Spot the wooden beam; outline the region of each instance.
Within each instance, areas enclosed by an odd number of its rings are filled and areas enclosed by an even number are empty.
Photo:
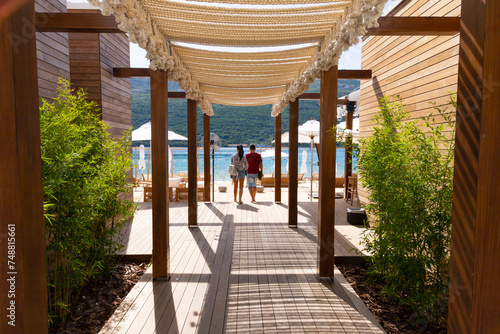
[[[365,36],[411,36],[448,35],[454,35],[460,32],[460,17],[407,17],[385,16],[378,19],[379,26],[377,27],[367,29]]]
[[[126,68],[113,68],[113,76],[119,78],[144,77],[150,77],[150,72],[152,71],[148,68],[130,68],[124,67]]]
[[[338,79],[371,79],[372,77],[372,70],[338,70]]]
[[[500,257],[500,205],[500,167],[500,114],[497,109],[500,102],[500,65],[498,60],[500,56],[500,3],[496,0],[463,0],[461,8],[461,25],[459,55],[455,153],[453,196],[450,287],[448,325],[448,333],[469,333],[473,334],[498,332],[500,328],[500,267],[497,262]]]
[[[187,123],[188,129],[187,133],[188,141],[188,214],[188,227],[197,227],[198,223],[197,219],[198,215],[197,209],[198,207],[197,196],[198,198],[197,189],[197,102],[188,98],[187,103]]]
[[[125,33],[120,30],[114,16],[104,16],[99,13],[39,13],[41,12],[35,14],[35,23],[37,32],[68,32],[91,33]]]
[[[34,1],[30,1],[16,8],[13,13],[0,22],[0,119],[0,136],[2,144],[2,157],[0,161],[0,238],[2,262],[0,260],[0,318],[0,333],[48,333],[48,327],[45,243],[43,208],[42,171],[37,71],[36,34],[26,33],[32,26],[34,18]]]
[[[168,97],[168,98],[179,99],[186,99],[186,93],[182,91],[180,92],[169,92]]]
[[[275,117],[275,203],[281,203],[281,145],[282,147],[281,140],[282,118],[281,113]]]
[[[204,149],[204,201],[210,201],[210,195],[211,175],[210,166],[211,168],[210,159],[210,116],[203,114],[203,121],[204,127],[203,131],[204,133],[204,141],[203,145]]]
[[[349,199],[347,190],[349,184],[348,179],[352,174],[352,137],[348,136],[346,139],[345,148],[345,167],[344,194],[345,199]],[[352,130],[353,126],[353,117],[354,111],[347,111],[346,122],[346,130]]]
[[[334,271],[334,247],[335,213],[335,175],[336,155],[336,138],[330,131],[336,124],[336,103],[338,75],[337,66],[333,66],[329,71],[323,71],[321,77],[320,123],[320,148],[319,171],[319,195],[318,228],[319,252],[318,257],[319,277],[333,277]]]
[[[290,102],[289,107],[289,173],[288,196],[289,196],[288,203],[288,212],[289,216],[288,223],[288,227],[297,227],[298,219],[298,211],[297,207],[298,191],[298,138],[299,116],[299,101],[297,98],[294,102]],[[279,176],[281,178],[281,172]]]
[[[169,223],[168,159],[168,100],[167,96],[168,88],[168,79],[167,72],[161,70],[151,71],[151,79],[150,83],[151,91],[151,122],[152,138],[151,142],[152,150],[152,173],[153,205],[152,209],[153,217],[153,279],[169,279],[170,275]]]

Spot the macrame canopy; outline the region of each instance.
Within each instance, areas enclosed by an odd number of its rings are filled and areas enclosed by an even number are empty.
[[[387,0],[162,0],[89,0],[91,4],[101,7],[105,15],[113,14],[122,30],[128,33],[130,40],[147,50],[152,70],[161,69],[169,72],[169,79],[178,81],[181,88],[186,91],[186,97],[197,101],[202,110],[209,115],[213,114],[212,103],[240,106],[273,104],[272,115],[276,116],[292,101],[302,94],[321,73],[337,63],[342,52],[358,41],[368,28],[375,26]]]

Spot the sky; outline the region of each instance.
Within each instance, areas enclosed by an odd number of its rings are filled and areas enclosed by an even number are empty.
[[[359,44],[354,45],[349,49],[343,53],[339,61],[339,69],[361,69],[361,54],[362,42],[357,43]],[[146,51],[134,43],[130,43],[130,49],[131,67],[138,67],[140,68],[149,67],[149,61],[146,57]],[[388,1],[384,9],[384,14],[388,13],[391,9],[395,7],[401,0],[388,0]],[[87,0],[70,0],[67,2],[76,3],[87,3]]]

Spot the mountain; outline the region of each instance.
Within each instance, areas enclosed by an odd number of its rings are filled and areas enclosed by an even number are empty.
[[[223,147],[232,144],[248,144],[252,143],[264,145],[270,145],[274,138],[274,119],[271,115],[271,105],[243,107],[213,104],[214,114],[211,118],[211,132],[217,133],[222,140]],[[150,89],[149,78],[131,78],[132,94],[132,118],[133,130],[150,120]],[[187,136],[187,117],[186,112],[187,104],[185,99],[169,99],[168,105],[169,117],[169,130]],[[302,100],[299,104],[299,125],[312,118],[319,119],[319,105],[317,100]],[[359,80],[339,80],[338,89],[338,97],[344,96],[355,90],[359,89]],[[203,119],[201,111],[198,107],[197,129],[199,141],[203,135]],[[282,117],[282,131],[288,131],[288,108],[286,108]],[[316,80],[310,87],[309,92],[320,92],[320,81]],[[168,91],[182,91],[176,82],[169,82]],[[171,146],[187,146],[186,142],[174,142]]]

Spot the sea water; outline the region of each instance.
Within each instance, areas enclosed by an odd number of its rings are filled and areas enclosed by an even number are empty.
[[[230,180],[228,173],[228,168],[230,161],[232,155],[237,152],[236,147],[221,147],[214,155],[213,163],[215,179],[217,181],[226,181]],[[173,157],[172,162],[173,174],[180,172],[187,172],[188,166],[187,148],[172,148]],[[144,173],[151,173],[151,169],[149,155],[150,150],[145,150],[145,168],[141,170],[137,168],[139,164],[139,150],[134,150],[135,154],[133,154],[134,178],[136,174],[136,168],[138,179]],[[311,153],[309,147],[299,147],[298,152],[298,172],[301,173],[303,169],[302,163],[303,155],[303,151],[306,151],[307,157],[304,171],[306,170],[304,177],[311,177]],[[339,177],[344,173],[345,161],[345,148],[337,148],[336,153],[336,176]],[[274,165],[275,161],[274,157],[263,158],[264,173],[274,173]],[[313,173],[319,172],[318,157],[315,147],[312,153],[313,160]],[[201,147],[198,152],[199,169],[200,173],[204,173],[204,165],[203,161],[204,157],[203,150]],[[282,173],[287,173],[288,157],[282,158],[281,166]],[[353,157],[353,171],[357,172],[357,158]],[[283,148],[282,152],[289,154],[288,148]],[[250,152],[248,148],[244,148],[245,154]],[[212,155],[210,155],[211,167],[212,169]],[[262,149],[261,153],[265,151],[266,149]],[[259,147],[256,152],[259,153]],[[275,148],[266,148],[269,150]]]

